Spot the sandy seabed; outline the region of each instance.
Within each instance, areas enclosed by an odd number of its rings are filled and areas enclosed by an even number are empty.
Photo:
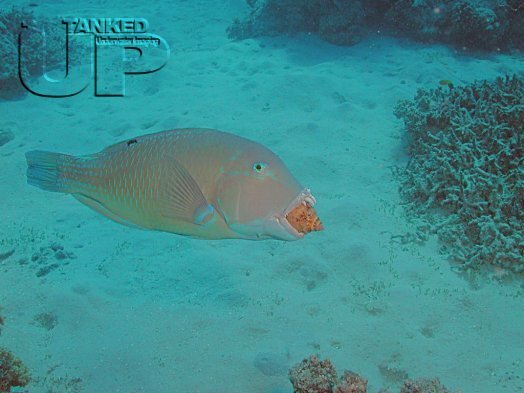
[[[421,244],[401,241],[416,233],[419,223],[406,219],[391,168],[404,165],[403,126],[392,114],[397,100],[413,97],[417,89],[434,87],[444,78],[458,84],[524,71],[522,54],[462,54],[444,46],[418,44],[376,35],[353,47],[335,47],[308,35],[231,42],[224,31],[233,18],[247,11],[243,1],[197,1],[133,5],[119,0],[109,9],[100,0],[74,6],[61,0],[37,7],[37,11],[51,15],[66,13],[90,16],[126,14],[148,19],[151,31],[168,40],[173,54],[164,69],[152,74],[127,77],[125,98],[96,98],[90,89],[70,99],[51,99],[28,95],[22,100],[0,102],[0,128],[10,128],[16,139],[0,148],[1,220],[0,253],[15,249],[14,254],[0,263],[0,304],[5,321],[0,341],[27,364],[34,378],[27,392],[218,393],[291,393],[287,369],[313,352],[332,359],[338,369],[350,369],[369,378],[370,393],[408,377],[438,376],[446,386],[466,393],[513,393],[524,391],[523,283],[498,278],[469,280],[455,273],[433,237]],[[200,241],[163,233],[140,231],[110,222],[66,195],[43,192],[26,184],[24,152],[37,148],[79,155],[95,152],[119,140],[147,133],[180,127],[207,127],[230,131],[257,141],[276,151],[303,185],[312,188],[325,229],[298,242]]]

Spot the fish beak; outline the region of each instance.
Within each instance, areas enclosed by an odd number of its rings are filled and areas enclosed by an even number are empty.
[[[310,228],[309,230],[302,232],[296,229],[289,221],[289,215],[296,209],[303,206],[308,210],[313,208],[316,203],[316,200],[311,193],[309,189],[306,188],[302,190],[288,206],[288,207],[276,215],[272,221],[273,223],[278,225],[279,229],[279,237],[284,240],[297,240],[303,238],[305,234],[311,231],[318,231],[324,229],[314,212],[314,217],[316,220],[315,225]]]

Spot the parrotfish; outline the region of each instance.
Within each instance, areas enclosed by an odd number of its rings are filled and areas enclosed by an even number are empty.
[[[206,239],[238,238],[255,240],[273,238],[287,241],[301,239],[306,233],[323,229],[314,208],[316,201],[309,189],[302,187],[278,156],[260,144],[229,133],[208,129],[179,129],[141,136],[117,143],[95,154],[80,156],[41,151],[26,152],[28,183],[45,190],[70,194],[81,202],[110,219],[125,225]]]

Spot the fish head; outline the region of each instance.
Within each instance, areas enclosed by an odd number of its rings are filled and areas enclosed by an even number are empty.
[[[244,238],[257,239],[264,239],[271,238],[290,241],[302,238],[304,234],[291,225],[287,218],[288,214],[298,206],[304,204],[312,207],[315,203],[315,199],[308,190],[303,188],[290,172],[281,159],[268,149],[258,144],[253,145],[233,157],[229,163],[223,168],[219,182],[217,196],[217,205],[220,212],[230,229]]]

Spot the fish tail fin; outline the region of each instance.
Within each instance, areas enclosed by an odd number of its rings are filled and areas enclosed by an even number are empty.
[[[64,154],[44,151],[30,151],[25,154],[28,167],[27,168],[27,182],[31,185],[49,191],[67,193],[71,192],[70,187],[67,181],[64,181],[63,171],[63,167],[76,160],[76,158],[72,156]]]

